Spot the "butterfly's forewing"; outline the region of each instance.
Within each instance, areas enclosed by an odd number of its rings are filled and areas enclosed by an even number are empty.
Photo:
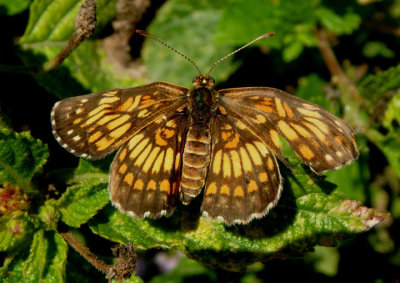
[[[123,89],[117,89],[99,93],[69,98],[56,103],[52,111],[51,117],[53,132],[58,142],[69,151],[77,156],[94,159],[101,158],[110,153],[127,141],[137,132],[156,120],[162,115],[166,116],[185,102],[185,96],[188,90],[184,87],[162,82],[157,82],[145,86]]]
[[[125,144],[120,148],[112,164],[110,172],[110,194],[112,202],[123,212],[133,216],[156,218],[163,215],[170,215],[173,210],[179,187],[182,150],[183,150],[184,140],[186,129],[187,117],[179,114],[176,114],[168,121],[163,118],[159,119],[135,135]]]
[[[261,217],[267,213],[276,203],[279,198],[282,187],[278,164],[274,156],[271,152],[259,138],[246,128],[236,127],[239,120],[231,116],[216,116],[211,123],[213,145],[211,161],[204,190],[204,195],[201,209],[205,215],[222,220],[227,224],[231,224],[238,223],[243,224],[247,223],[253,219]]]
[[[275,148],[280,148],[278,133],[286,138],[296,154],[300,157],[302,161],[318,174],[328,170],[340,168],[356,159],[358,155],[357,146],[353,130],[340,119],[317,105],[311,103],[279,90],[265,87],[227,89],[219,91],[218,103],[224,107],[229,115],[243,115],[242,123],[249,127],[256,128],[257,135],[261,137],[266,142],[272,143]]]

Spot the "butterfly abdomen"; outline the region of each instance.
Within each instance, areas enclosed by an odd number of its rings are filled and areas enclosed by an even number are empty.
[[[192,199],[199,195],[205,183],[206,175],[207,177],[208,166],[210,162],[210,153],[211,139],[209,122],[202,121],[200,122],[192,122],[189,128],[186,139],[183,156],[183,162],[180,195],[182,203],[189,204]]]

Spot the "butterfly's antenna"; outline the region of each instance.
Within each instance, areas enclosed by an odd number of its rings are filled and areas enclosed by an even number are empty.
[[[156,41],[162,45],[166,47],[171,50],[180,55],[184,58],[189,62],[194,65],[198,72],[199,72],[199,76],[203,76],[202,75],[199,68],[198,67],[192,60],[182,53],[178,51],[166,43],[162,41],[154,36],[149,34],[146,32],[142,30],[136,30],[136,34],[137,33],[143,36],[154,39]]]
[[[272,36],[276,33],[272,32],[268,32],[270,33],[266,33],[260,36],[243,46],[234,51],[220,59],[213,64],[206,76],[207,77],[208,77],[217,64],[218,64],[224,60],[238,52],[255,42],[261,39],[267,38]]]

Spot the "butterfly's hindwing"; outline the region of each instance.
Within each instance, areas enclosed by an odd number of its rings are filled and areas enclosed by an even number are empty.
[[[218,116],[213,119],[211,126],[213,143],[211,162],[205,186],[203,200],[201,209],[205,215],[222,220],[229,225],[236,223],[244,224],[250,221],[254,218],[258,218],[264,215],[275,205],[279,198],[282,189],[279,168],[275,157],[261,140],[251,132],[244,128],[240,128],[236,126],[238,120],[228,116]]]
[[[96,159],[101,158],[115,150],[129,139],[137,132],[162,116],[166,116],[185,103],[186,88],[167,83],[159,82],[145,86],[125,89],[119,89],[93,94],[69,98],[56,103],[53,108],[51,116],[53,132],[58,142],[65,148],[75,155],[87,158]]]
[[[340,168],[356,159],[358,155],[357,146],[353,130],[340,119],[317,105],[311,103],[276,89],[264,87],[229,89],[219,91],[219,103],[225,107],[227,112],[232,114],[239,113],[243,116],[243,121],[247,126],[256,125],[259,129],[258,134],[266,141],[270,141],[270,148],[274,149],[271,143],[278,149],[279,145],[279,134],[285,137],[295,152],[303,162],[317,173],[321,173],[327,170]]]
[[[135,135],[126,143],[119,150],[112,164],[110,172],[110,194],[112,202],[123,212],[133,216],[155,218],[172,213],[180,184],[180,175],[182,155],[187,119],[185,116],[177,114],[167,121],[162,118],[153,123]]]

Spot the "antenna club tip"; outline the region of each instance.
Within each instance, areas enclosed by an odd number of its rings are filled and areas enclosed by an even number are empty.
[[[275,35],[275,32],[269,32],[264,34],[260,37],[263,38],[267,38]]]
[[[141,35],[146,35],[147,33],[143,30],[137,29],[135,32]]]

